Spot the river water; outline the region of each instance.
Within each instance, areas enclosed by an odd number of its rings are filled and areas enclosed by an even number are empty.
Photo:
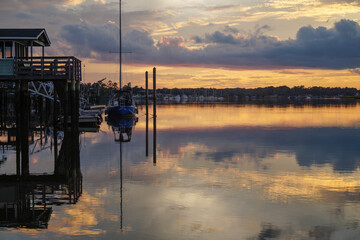
[[[148,156],[146,156],[146,127],[145,108],[140,106],[138,121],[124,124],[133,124],[130,142],[119,142],[119,132],[104,121],[97,132],[87,132],[80,135],[80,156],[82,179],[82,193],[76,204],[53,205],[47,228],[0,227],[0,239],[199,239],[360,239],[360,140],[360,104],[324,103],[291,104],[283,105],[259,104],[197,104],[161,105],[157,107],[156,160],[153,154],[153,117],[149,118],[148,147]],[[53,173],[54,165],[51,147],[40,151],[34,151],[30,156],[30,173]],[[0,174],[10,174],[15,172],[15,153],[12,149],[1,152],[7,159],[0,167]],[[30,150],[38,148],[32,144]],[[130,131],[123,126],[123,130]]]

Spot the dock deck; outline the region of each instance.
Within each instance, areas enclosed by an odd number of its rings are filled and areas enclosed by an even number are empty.
[[[75,80],[76,82],[81,81],[81,61],[75,57],[71,56],[57,57],[34,57],[6,59],[0,59],[0,81],[13,81],[17,80],[24,81],[68,81]]]

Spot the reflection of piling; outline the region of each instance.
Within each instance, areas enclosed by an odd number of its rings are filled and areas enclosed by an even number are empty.
[[[156,69],[154,66],[153,71],[153,164],[156,165],[156,117],[157,119],[156,112]]]
[[[149,117],[148,108],[148,74],[147,70],[145,74],[146,90],[146,95],[145,99],[146,105],[146,157],[148,157],[148,121]]]
[[[123,167],[122,150],[122,142],[120,142],[120,212],[120,225],[121,231],[123,228],[123,194],[122,196],[123,190],[123,172],[122,165]]]

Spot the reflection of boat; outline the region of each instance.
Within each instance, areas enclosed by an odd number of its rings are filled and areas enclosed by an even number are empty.
[[[132,96],[132,91],[129,83],[128,85],[124,87],[120,90],[115,93],[115,94],[109,102],[108,106],[105,112],[108,116],[115,117],[133,117],[138,113],[138,109],[136,108],[135,103]]]
[[[130,118],[127,118],[117,117],[113,115],[108,115],[107,122],[109,126],[111,126],[114,133],[115,141],[118,142],[129,142],[131,141],[132,129],[136,124],[137,120],[139,119],[134,117]]]
[[[120,228],[122,232],[123,230],[123,173],[122,166],[123,162],[122,153],[122,143],[125,142],[130,142],[131,140],[132,130],[138,120],[138,118],[134,117],[125,118],[118,115],[113,114],[108,114],[106,120],[109,126],[111,126],[114,133],[115,142],[119,142],[120,148]]]

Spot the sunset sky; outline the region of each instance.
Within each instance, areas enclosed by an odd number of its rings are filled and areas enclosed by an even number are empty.
[[[131,81],[133,85],[144,86],[144,71],[151,71],[155,65],[158,70],[158,87],[213,87],[217,88],[236,87],[247,88],[284,85],[291,86],[303,85],[308,86],[353,87],[360,88],[360,0],[224,0],[220,1],[208,0],[123,0],[123,51],[132,51],[124,56],[124,82]],[[74,55],[83,60],[85,82],[93,82],[105,77],[109,80],[118,81],[118,55],[109,51],[119,51],[119,41],[118,0],[0,0],[0,28],[45,28],[53,45],[45,50],[47,55]]]

